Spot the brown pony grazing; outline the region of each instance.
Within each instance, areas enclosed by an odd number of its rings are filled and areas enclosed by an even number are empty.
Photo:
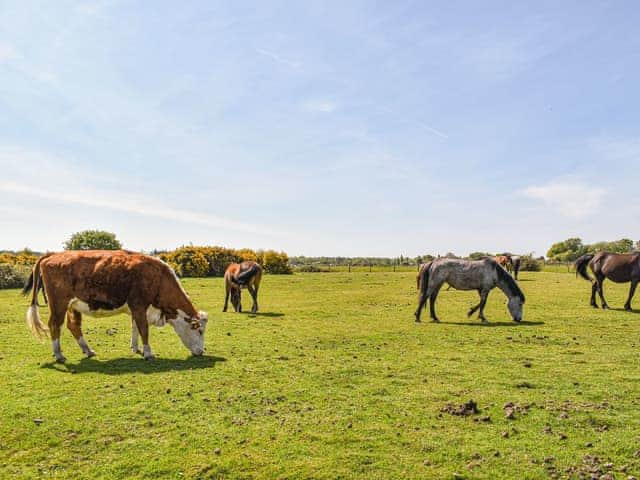
[[[226,293],[223,312],[227,312],[229,298],[231,295],[231,301],[235,311],[242,312],[241,299],[241,289],[246,287],[253,299],[253,305],[250,313],[256,313],[258,310],[258,292],[262,274],[262,267],[257,263],[253,261],[246,261],[239,264],[234,262],[226,269],[224,277],[225,281]]]
[[[513,264],[512,257],[509,255],[501,255],[497,256],[494,256],[493,259],[497,263],[510,273],[512,272],[513,268]]]
[[[627,301],[624,306],[625,310],[631,311],[631,301],[633,297],[640,278],[640,253],[623,254],[619,254],[604,252],[600,252],[596,254],[587,254],[580,257],[575,261],[576,274],[589,281],[592,282],[591,306],[598,308],[595,297],[597,291],[600,297],[603,309],[608,309],[609,307],[605,300],[603,292],[603,281],[607,278],[617,283],[622,283],[631,282],[629,294]],[[588,265],[594,274],[595,280],[588,275],[587,268]]]

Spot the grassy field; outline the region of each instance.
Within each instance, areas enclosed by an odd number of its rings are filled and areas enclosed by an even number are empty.
[[[65,367],[52,363],[50,346],[37,343],[23,323],[27,301],[16,291],[0,291],[0,478],[351,478],[374,479],[405,478],[588,478],[610,472],[612,479],[640,475],[640,312],[594,310],[588,306],[589,284],[566,273],[522,273],[521,285],[527,296],[524,324],[510,322],[501,292],[493,291],[486,313],[491,325],[484,326],[464,315],[477,294],[443,290],[438,302],[441,324],[414,324],[415,273],[303,274],[264,277],[259,315],[221,313],[224,289],[221,279],[194,279],[183,282],[198,307],[210,311],[206,357],[191,358],[170,327],[151,330],[151,344],[159,358],[149,363],[129,352],[129,319],[123,316],[85,321],[85,335],[99,357],[84,360],[69,331],[63,331],[62,348],[69,360]],[[473,399],[481,412],[460,417],[443,411],[449,404],[457,406]],[[605,285],[611,307],[623,306],[628,287]],[[40,308],[46,322],[48,309]]]

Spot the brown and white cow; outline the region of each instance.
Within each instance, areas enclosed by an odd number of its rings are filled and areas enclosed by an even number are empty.
[[[68,327],[85,355],[90,358],[96,354],[85,341],[81,328],[82,314],[97,317],[129,312],[132,316],[132,350],[138,351],[137,341],[138,333],[142,338],[144,359],[154,358],[148,339],[148,325],[162,326],[168,322],[173,327],[183,343],[195,356],[202,355],[204,351],[204,335],[207,323],[207,314],[196,310],[172,269],[159,259],[142,254],[123,251],[68,251],[46,255],[38,260],[23,290],[25,295],[32,290],[31,304],[27,312],[27,323],[35,336],[43,339],[49,332],[56,361],[62,363],[66,360],[60,348],[61,328],[66,317]],[[50,312],[48,328],[40,320],[37,301],[38,291],[43,288]]]

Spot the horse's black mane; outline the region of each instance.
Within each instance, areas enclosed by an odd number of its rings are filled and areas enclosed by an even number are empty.
[[[517,296],[524,302],[525,298],[523,293],[517,283],[509,273],[495,261],[492,261],[493,265],[496,270],[499,280],[502,281],[510,292],[512,296]]]

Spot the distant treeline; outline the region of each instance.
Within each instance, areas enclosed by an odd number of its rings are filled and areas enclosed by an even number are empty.
[[[570,262],[587,253],[595,253],[601,251],[607,251],[613,253],[629,253],[640,249],[640,240],[636,241],[626,238],[614,241],[603,241],[590,244],[584,244],[581,238],[569,238],[569,239],[553,244],[547,252],[547,259],[560,262]]]

